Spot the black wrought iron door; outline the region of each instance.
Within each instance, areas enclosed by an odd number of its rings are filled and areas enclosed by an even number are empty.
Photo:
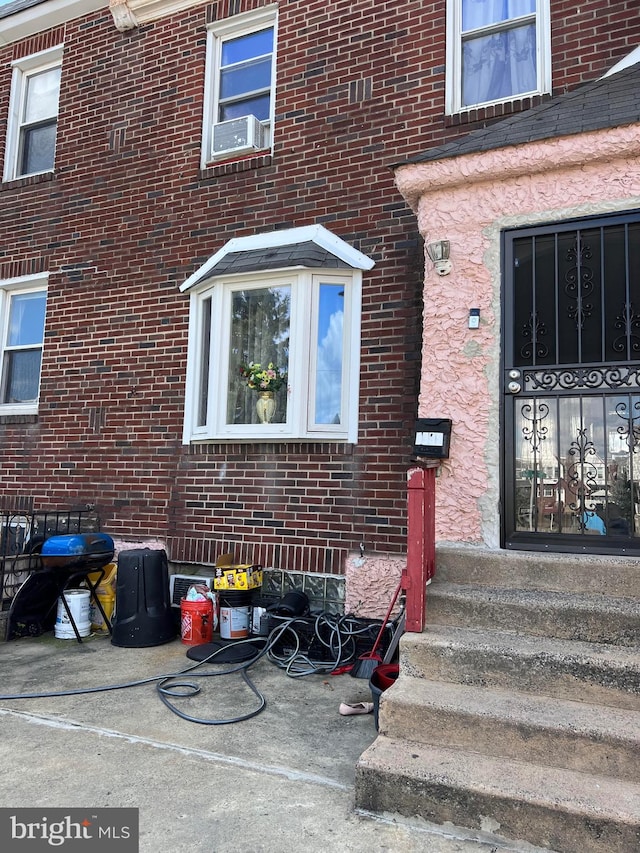
[[[505,547],[609,553],[622,553],[640,549],[640,213],[504,232],[504,403],[503,536]]]

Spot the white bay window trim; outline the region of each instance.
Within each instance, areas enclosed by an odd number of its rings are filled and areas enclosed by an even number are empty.
[[[362,271],[373,268],[373,261],[319,225],[232,239],[181,285],[181,291],[190,293],[190,308],[183,443],[217,440],[265,441],[316,440],[356,442],[358,433]],[[261,340],[269,342],[268,352],[280,352],[278,368],[286,371],[286,386],[275,392],[278,408],[276,417],[269,423],[259,423],[253,411],[258,392],[244,390],[237,366],[242,362],[260,361]],[[261,310],[263,293],[269,305],[272,295],[282,314],[264,339],[252,331],[238,346],[238,331],[244,335],[249,329],[234,311],[234,296],[240,305],[257,304]],[[263,260],[281,247],[289,258],[299,250],[301,265],[253,272],[231,273],[228,269],[238,258]],[[305,266],[302,261],[312,253],[341,264],[327,267]],[[239,412],[232,424],[230,411]],[[232,346],[232,322],[236,333]],[[254,350],[249,342],[255,336]]]
[[[550,0],[536,0],[534,11],[518,15],[517,8],[512,17],[492,24],[488,24],[474,29],[463,30],[463,4],[469,0],[447,0],[447,22],[445,108],[446,114],[452,115],[466,110],[480,108],[494,104],[510,102],[521,98],[550,93],[552,88],[551,71],[551,49]],[[465,103],[463,97],[463,52],[464,42],[471,39],[510,31],[527,24],[534,25],[536,45],[535,58],[536,65],[535,72],[536,81],[534,86],[499,97],[482,99],[472,103]]]
[[[200,440],[230,439],[270,441],[288,439],[357,441],[360,339],[361,271],[296,269],[242,276],[222,277],[191,293],[184,443]],[[234,293],[264,290],[271,288],[290,289],[291,297],[285,422],[263,423],[227,423],[227,387],[230,370],[231,332],[231,302]],[[316,385],[318,370],[318,352],[322,342],[319,338],[319,292],[321,285],[339,286],[344,299],[344,316],[342,322],[342,360],[338,382],[340,423],[316,423]],[[208,337],[203,333],[211,316],[211,331]],[[202,400],[206,398],[206,416]],[[257,392],[251,392],[257,401]]]

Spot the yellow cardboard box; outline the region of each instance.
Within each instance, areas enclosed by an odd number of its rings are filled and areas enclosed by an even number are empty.
[[[262,585],[262,570],[260,566],[256,566],[249,564],[235,564],[237,565],[215,566],[214,587],[217,590],[248,590],[257,588]]]

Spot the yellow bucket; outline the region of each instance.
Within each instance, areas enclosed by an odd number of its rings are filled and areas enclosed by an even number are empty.
[[[96,589],[96,593],[102,607],[108,619],[111,621],[115,607],[115,593],[117,564],[111,563],[105,567],[105,574],[100,584]],[[92,598],[90,608],[91,627],[94,632],[107,633],[108,629],[97,606]],[[99,576],[99,573],[91,573],[89,576],[94,584]]]

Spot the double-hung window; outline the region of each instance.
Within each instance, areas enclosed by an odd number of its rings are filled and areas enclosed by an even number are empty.
[[[9,181],[20,177],[52,171],[54,167],[60,91],[62,48],[58,47],[14,62],[13,69],[4,175],[4,180]]]
[[[549,0],[447,0],[447,113],[454,113],[467,109],[548,92],[551,88]]]
[[[47,276],[25,277],[9,280],[0,280],[0,414],[12,414],[33,413],[37,411],[45,322],[47,291]]]
[[[269,6],[262,9],[213,23],[208,32],[207,63],[203,128],[202,167],[217,160],[243,156],[270,148],[273,134],[276,69],[276,6]]]
[[[357,433],[360,338],[361,270],[372,267],[370,260],[351,248],[353,267],[346,263],[323,267],[280,269],[217,275],[214,266],[203,278],[197,274],[182,287],[191,294],[184,442],[218,439],[245,439],[267,441],[292,439],[356,441]],[[291,254],[295,253],[295,245],[286,247]]]

